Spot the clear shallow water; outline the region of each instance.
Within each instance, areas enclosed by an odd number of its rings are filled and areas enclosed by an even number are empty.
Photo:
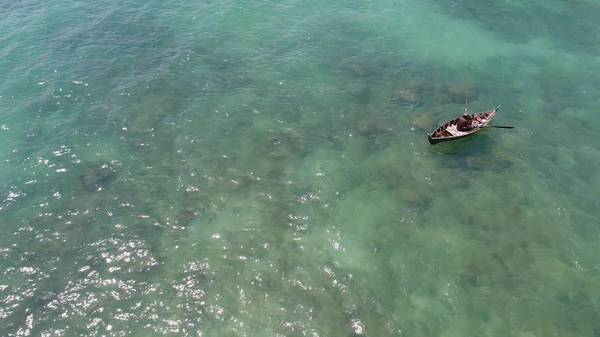
[[[236,1],[204,3],[114,1],[97,5],[62,1],[51,4],[0,4],[2,15],[0,107],[0,181],[2,185],[0,253],[0,331],[7,336],[69,335],[312,336],[598,336],[600,291],[599,258],[598,136],[598,6],[593,2],[525,2],[500,5],[450,1],[241,3]],[[469,98],[471,112],[503,105],[493,123],[519,126],[513,130],[487,130],[465,141],[429,146],[425,135],[438,124],[462,112],[464,96]]]

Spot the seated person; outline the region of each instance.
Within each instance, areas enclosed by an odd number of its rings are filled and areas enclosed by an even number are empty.
[[[481,124],[477,121],[473,119],[473,116],[465,112],[458,120],[457,123],[457,130],[465,132],[466,131],[470,131],[475,128],[479,127]]]

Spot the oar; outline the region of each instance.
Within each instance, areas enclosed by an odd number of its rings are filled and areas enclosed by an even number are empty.
[[[512,129],[516,127],[512,126],[500,126],[490,125],[486,125],[488,126],[483,126],[483,128],[495,128]]]

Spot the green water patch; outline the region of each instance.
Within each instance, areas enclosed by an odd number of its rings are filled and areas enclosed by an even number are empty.
[[[198,330],[207,335],[313,334],[338,336],[375,335],[546,335],[552,332],[592,334],[597,292],[595,235],[597,218],[594,168],[598,155],[593,145],[595,92],[591,59],[578,53],[550,52],[547,43],[519,45],[499,38],[497,33],[463,30],[474,26],[409,1],[398,4],[406,20],[400,20],[394,11],[381,15],[383,4],[329,4],[326,9],[301,4],[271,6],[232,3],[206,5],[216,11],[211,16],[185,3],[186,14],[167,6],[151,7],[150,13],[178,13],[163,33],[162,16],[134,27],[114,11],[93,37],[115,42],[116,50],[145,54],[174,47],[152,61],[138,55],[114,68],[122,72],[93,78],[111,84],[93,94],[78,86],[57,86],[75,96],[94,95],[94,101],[56,109],[52,100],[41,99],[29,106],[49,113],[29,116],[38,138],[23,141],[29,153],[9,157],[11,167],[21,174],[8,177],[8,190],[25,191],[29,198],[19,199],[1,213],[11,234],[3,238],[1,256],[16,303],[2,329],[11,334],[34,311],[36,332],[62,331],[87,335],[86,326],[98,333],[180,334]],[[514,130],[489,129],[461,141],[430,146],[425,137],[436,125],[461,113],[467,97],[471,113],[503,105],[493,123],[516,125]],[[433,30],[419,35],[423,22],[456,23],[448,29],[457,39],[442,44]],[[84,51],[86,33],[63,40]],[[554,126],[554,115],[567,120],[563,128]],[[126,33],[121,43],[113,34],[122,29]],[[465,45],[483,43],[481,53]],[[52,98],[56,92],[37,88]],[[292,20],[275,20],[296,13]],[[104,171],[104,162],[115,170]]]
[[[472,1],[463,1],[459,3],[448,1],[436,1],[444,11],[456,17],[470,21],[483,28],[517,43],[527,43],[537,38],[550,38],[565,50],[578,50],[584,53],[594,54],[597,37],[596,19],[600,11],[597,4],[587,1],[577,1],[573,2],[556,0],[558,1],[531,1],[515,3],[499,3],[491,1],[484,2]]]
[[[90,9],[83,6],[77,8],[76,12],[80,12],[82,16],[91,18],[85,24],[76,20],[77,15],[73,13],[59,10],[49,23],[50,28],[47,33],[47,37],[51,45],[52,59],[76,59],[81,70],[89,76],[122,76],[121,72],[127,72],[133,75],[141,75],[146,74],[165,63],[164,58],[169,56],[169,51],[176,51],[168,47],[174,42],[171,29],[156,18],[156,8],[145,4],[131,7],[116,3],[91,17]],[[61,68],[55,69],[62,72]]]

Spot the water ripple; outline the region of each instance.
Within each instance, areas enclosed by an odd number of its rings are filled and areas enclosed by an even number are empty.
[[[0,148],[0,334],[8,336],[269,335],[352,336],[529,334],[588,334],[600,329],[593,298],[596,284],[598,180],[594,174],[600,155],[594,141],[597,59],[562,47],[571,32],[551,33],[557,41],[506,40],[507,31],[481,30],[476,18],[454,19],[443,1],[312,3],[303,2],[242,4],[234,1],[200,3],[119,1],[104,3],[59,3],[4,3],[0,6],[11,14],[0,22],[2,66]],[[484,131],[464,141],[430,147],[424,136],[437,122],[461,112],[465,95],[475,110],[503,102],[497,123],[515,123],[517,129]],[[539,12],[515,13],[533,19],[520,25],[531,26],[552,22],[553,3],[544,3]],[[512,13],[515,4],[492,6]],[[588,32],[574,44],[594,39]],[[587,15],[579,29],[593,21]],[[587,7],[573,5],[571,12]]]

